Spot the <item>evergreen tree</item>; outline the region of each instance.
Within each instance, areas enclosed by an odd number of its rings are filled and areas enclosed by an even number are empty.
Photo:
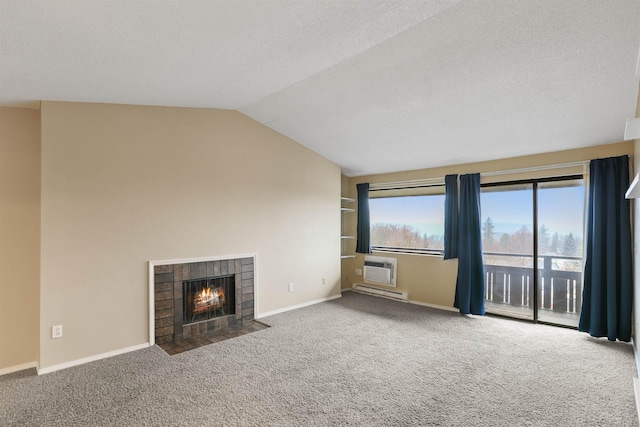
[[[559,232],[555,232],[552,237],[551,242],[549,249],[550,254],[551,253],[555,253],[555,254],[559,253],[560,245],[560,237],[558,233]]]
[[[538,251],[540,254],[544,254],[548,252],[550,243],[549,233],[549,229],[544,224],[540,226],[538,234]]]
[[[501,236],[500,241],[500,250],[505,252],[509,252],[511,240],[511,235],[507,234],[509,233],[505,233]]]
[[[486,242],[490,242],[494,240],[495,228],[495,226],[492,221],[490,217],[487,217],[486,221],[484,223],[482,228],[483,232],[483,241]]]
[[[576,241],[572,233],[568,233],[570,234],[566,236],[564,240],[562,253],[567,256],[571,256],[575,255],[577,246]]]
[[[488,216],[482,227],[483,234],[482,235],[482,239],[483,249],[487,251],[492,251],[496,250],[496,242],[494,237],[495,235],[495,226],[493,222]]]

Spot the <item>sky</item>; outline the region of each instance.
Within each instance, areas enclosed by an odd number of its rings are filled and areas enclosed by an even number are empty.
[[[444,195],[435,196],[414,196],[387,198],[370,198],[371,224],[384,223],[409,224],[422,233],[442,235],[444,218]],[[541,182],[538,191],[538,225],[545,225],[551,233],[582,235],[583,223],[584,187],[580,186],[553,188]],[[532,185],[518,190],[504,191],[488,191],[484,188],[481,197],[481,216],[483,224],[489,216],[494,224],[496,233],[512,233],[525,225],[531,230],[533,229],[533,196]]]
[[[444,195],[435,195],[431,196],[413,196],[386,198],[380,198],[370,199],[370,224],[378,223],[409,224],[422,233],[443,235],[444,208]]]
[[[584,187],[580,186],[573,187],[545,188],[541,183],[538,190],[538,225],[544,225],[549,229],[551,234],[557,231],[560,234],[582,234],[583,226]],[[516,191],[484,192],[481,197],[481,215],[483,224],[489,216],[496,226],[496,233],[504,232],[511,233],[526,225],[531,231],[533,227],[533,191],[530,186],[528,189]]]

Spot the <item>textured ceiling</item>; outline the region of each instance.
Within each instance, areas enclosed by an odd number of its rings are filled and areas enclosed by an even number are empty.
[[[236,109],[334,161],[350,176],[442,166],[622,141],[626,119],[635,117],[638,83],[636,72],[640,42],[640,1],[480,0],[461,1],[289,0],[110,1],[92,0],[0,0],[0,105],[26,106],[41,100],[51,100]]]

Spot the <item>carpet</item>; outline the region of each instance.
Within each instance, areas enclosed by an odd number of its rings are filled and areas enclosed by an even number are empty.
[[[469,316],[348,292],[342,298],[260,319],[272,327],[171,356],[156,346],[37,377],[32,370],[0,376],[0,425],[19,426],[195,426],[524,426],[638,426],[633,390],[633,376],[637,376],[632,348],[629,344],[596,339],[573,330],[490,317]]]

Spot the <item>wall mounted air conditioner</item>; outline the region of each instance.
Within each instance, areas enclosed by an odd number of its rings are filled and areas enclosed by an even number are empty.
[[[397,267],[397,259],[377,256],[365,256],[363,272],[364,281],[368,283],[396,287]]]

